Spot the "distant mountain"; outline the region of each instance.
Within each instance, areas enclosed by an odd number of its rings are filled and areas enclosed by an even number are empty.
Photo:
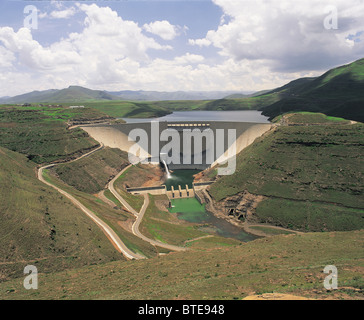
[[[118,97],[123,100],[144,101],[155,101],[178,100],[211,100],[224,98],[225,96],[233,94],[237,94],[237,92],[231,91],[183,91],[169,92],[147,91],[138,91],[124,90],[126,91],[111,92],[107,92],[113,95]]]
[[[119,100],[119,98],[110,94],[105,91],[87,89],[79,86],[71,86],[67,88],[59,90],[55,89],[48,90],[42,91],[35,91],[28,93],[9,98],[4,99],[0,99],[0,103],[37,103],[41,102],[52,103],[66,103],[83,102],[95,100]]]
[[[138,91],[127,90],[114,92],[88,89],[80,86],[71,86],[67,88],[59,90],[55,89],[40,91],[35,91],[13,97],[6,97],[0,98],[0,103],[12,103],[16,104],[25,103],[71,103],[106,100],[120,100],[143,101],[183,100],[209,100],[220,99],[228,95],[236,93],[232,91],[215,91],[207,92],[201,91],[191,92],[183,91],[169,92],[147,91],[138,90]]]
[[[303,111],[320,112],[325,114],[364,122],[364,59],[360,59],[352,63],[332,69],[317,78],[302,78],[291,82],[286,85],[266,93],[265,96],[276,96],[278,101],[265,107],[261,107],[263,114],[272,118],[278,115],[291,111]]]
[[[84,103],[93,101],[112,100],[151,101],[208,100],[197,108],[201,110],[259,110],[271,119],[278,115],[292,111],[305,111],[318,112],[333,116],[364,122],[364,58],[352,63],[329,70],[320,77],[310,78],[302,78],[292,81],[281,87],[268,91],[261,91],[256,93],[216,91],[207,92],[203,91],[196,91],[188,92],[184,91],[168,92],[146,91],[134,91],[128,90],[112,92],[88,89],[78,86],[71,86],[65,89],[59,90],[54,89],[42,91],[37,91],[13,97],[0,98],[0,103],[70,103]],[[173,106],[173,110],[184,110],[185,106]],[[142,106],[147,109],[151,106]]]
[[[270,92],[270,90],[264,90],[260,91],[251,93],[241,94],[243,93],[237,93],[229,95],[223,98],[226,99],[240,99],[245,98],[252,97],[264,94]]]

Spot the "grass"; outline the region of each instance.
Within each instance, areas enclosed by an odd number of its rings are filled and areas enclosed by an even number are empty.
[[[84,105],[90,108],[92,108],[108,115],[115,118],[144,118],[159,117],[164,116],[171,113],[169,110],[155,103],[151,102],[116,101],[93,101],[91,102],[85,102]]]
[[[138,212],[140,211],[144,203],[144,197],[140,195],[134,195],[128,192],[123,188],[120,188],[115,185],[115,189],[128,204]]]
[[[50,171],[45,171],[45,177],[75,197],[112,227],[129,248],[151,259],[136,261],[124,261],[98,227],[63,196],[36,179],[34,162],[69,159],[98,145],[80,130],[66,130],[65,121],[80,118],[86,119],[88,113],[101,114],[92,109],[78,110],[73,114],[64,108],[58,110],[1,106],[0,111],[0,143],[25,153],[28,157],[0,147],[0,240],[0,299],[240,299],[252,293],[277,292],[296,294],[316,298],[363,299],[363,231],[307,233],[303,235],[279,235],[246,243],[214,236],[206,237],[207,233],[161,209],[160,202],[166,201],[164,197],[152,197],[142,225],[142,232],[164,242],[187,246],[189,251],[158,256],[159,252],[167,252],[142,241],[123,228],[130,223],[131,215],[123,210],[112,208],[93,195],[76,189],[60,180]],[[353,230],[363,228],[362,171],[362,144],[364,133],[363,124],[348,125],[345,121],[325,117],[318,125],[318,115],[300,114],[294,119],[295,126],[280,127],[272,133],[258,140],[238,156],[236,174],[227,178],[220,178],[211,188],[212,196],[221,200],[246,190],[254,194],[263,194],[267,198],[258,205],[255,216],[264,221],[307,231]],[[144,200],[125,192],[125,184],[137,183],[142,184],[155,175],[147,167],[131,167],[119,180],[120,190],[132,206],[141,207]],[[41,275],[38,291],[25,290],[23,286],[23,267],[28,264],[36,264]],[[329,264],[337,266],[339,273],[339,290],[330,293],[323,289],[323,267]],[[91,162],[103,163],[113,168],[120,155],[99,156],[105,153],[96,153],[94,161],[84,163],[85,172],[99,171]],[[96,180],[101,186],[107,175],[98,172]],[[83,166],[68,169],[82,172]]]
[[[363,228],[364,209],[347,208],[335,205],[318,203],[305,201],[304,202],[285,199],[276,199],[272,198],[261,202],[256,211],[256,215],[260,220],[262,222],[273,222],[278,225],[292,229],[304,231],[324,231],[335,230],[339,231],[354,230]]]
[[[278,101],[269,105],[258,107],[262,110],[264,115],[268,116],[272,119],[281,114],[294,111],[303,111],[320,112],[331,116],[344,118],[364,122],[364,114],[362,106],[364,99],[363,89],[364,79],[364,59],[360,59],[350,64],[336,68],[330,70],[321,76],[316,78],[304,79],[298,79],[282,87],[272,91],[267,95],[279,95]]]
[[[347,125],[343,120],[339,126],[336,121],[332,124],[326,122],[320,125],[287,126],[278,128],[263,138],[259,138],[237,156],[237,169],[233,175],[219,178],[210,188],[210,193],[216,201],[222,201],[230,196],[238,194],[246,190],[253,194],[267,196],[268,200],[261,202],[256,211],[258,218],[283,226],[289,226],[308,231],[350,230],[364,228],[363,209],[364,208],[362,179],[363,155],[362,143],[364,134],[364,124]],[[306,116],[312,122],[312,114],[301,114],[288,118],[301,123]]]
[[[105,188],[105,187],[109,180],[123,169],[128,164],[127,153],[118,149],[112,149],[106,147],[94,153],[87,157],[71,163],[63,164],[56,166],[53,170],[61,180],[81,191],[88,193],[96,193]]]
[[[157,185],[161,185],[160,178],[164,175],[160,168],[150,165],[137,164],[139,165],[132,166],[126,171],[115,181],[114,186],[121,195],[135,210],[139,212],[144,202],[144,197],[140,195],[135,195],[130,193],[126,191],[126,187],[140,187],[147,183],[154,186]],[[154,179],[155,183],[150,184]]]
[[[147,209],[141,224],[141,232],[147,236],[166,243],[178,245],[183,245],[185,241],[190,239],[197,238],[206,234],[196,229],[192,225],[179,220],[168,212],[162,211],[156,207],[155,200],[161,200],[168,201],[167,196],[154,196],[150,195],[150,203]]]
[[[253,293],[258,294],[268,292],[286,293],[318,299],[362,299],[363,278],[361,270],[364,266],[362,258],[363,230],[353,232],[310,233],[302,235],[281,235],[257,240],[241,245],[201,251],[192,250],[144,260],[124,262],[115,262],[75,269],[57,273],[43,275],[39,279],[39,290],[25,290],[22,286],[22,278],[17,279],[0,284],[0,299],[156,299],[160,300],[173,299],[195,299],[210,300],[241,299]],[[338,290],[326,291],[323,286],[324,277],[323,268],[329,264],[338,267]]]
[[[260,226],[253,226],[249,228],[257,231],[261,231],[268,235],[279,235],[284,234],[289,235],[287,234],[292,234],[292,232],[286,230],[276,229],[268,227]]]
[[[155,256],[158,253],[154,247],[135,236],[129,231],[122,227],[123,223],[127,222],[127,220],[134,219],[130,213],[119,209],[112,208],[108,205],[104,203],[100,203],[98,198],[95,196],[78,190],[64,183],[51,173],[51,171],[47,170],[45,172],[45,177],[48,181],[69,193],[82,203],[86,207],[90,210],[110,226],[125,244],[128,248],[147,257]]]
[[[106,197],[114,203],[117,207],[121,208],[123,207],[122,205],[117,198],[113,195],[109,189],[106,189],[104,192],[105,197]]]
[[[28,160],[25,156],[0,147],[0,237],[1,241],[0,252],[0,282],[12,278],[22,276],[24,267],[30,263],[37,266],[40,273],[53,272],[86,265],[116,260],[123,260],[100,229],[68,200],[53,189],[40,182],[36,177],[34,163]]]
[[[338,124],[349,124],[350,122],[349,120],[337,117],[329,116],[326,115],[321,113],[307,112],[293,112],[295,113],[290,113],[286,116],[289,116],[289,121],[291,125],[296,124],[327,124],[331,125]]]
[[[95,119],[106,116],[94,110],[86,108],[81,111],[64,108],[37,107],[0,106],[0,145],[10,150],[25,154],[29,159],[38,164],[62,160],[68,160],[76,157],[98,146],[98,142],[88,136],[86,132],[78,128],[67,130],[66,120],[74,119]]]

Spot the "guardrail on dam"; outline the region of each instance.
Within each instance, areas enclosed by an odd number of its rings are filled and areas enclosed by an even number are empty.
[[[109,147],[114,148],[118,148],[124,151],[129,152],[134,149],[137,143],[140,150],[144,151],[146,156],[141,158],[149,158],[154,162],[161,162],[161,152],[169,146],[177,147],[179,153],[177,161],[167,164],[171,170],[180,169],[196,169],[203,170],[220,162],[219,160],[228,154],[232,155],[231,151],[233,150],[234,156],[271,128],[273,124],[267,123],[235,122],[213,121],[190,121],[172,122],[162,121],[160,122],[130,123],[106,125],[106,124],[87,125],[81,126],[91,137]],[[141,144],[139,139],[129,141],[135,129],[145,132],[145,142]],[[190,136],[191,142],[186,144],[184,134],[186,132],[200,132],[200,141],[193,136]],[[235,135],[234,141],[229,140],[229,130],[233,130]],[[214,137],[219,135],[223,140],[221,144],[221,138],[218,143]],[[208,137],[213,137],[212,141]],[[235,141],[234,149],[232,148]]]

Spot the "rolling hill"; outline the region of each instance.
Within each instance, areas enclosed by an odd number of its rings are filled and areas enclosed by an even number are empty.
[[[205,100],[220,99],[226,96],[235,94],[239,95],[244,96],[244,94],[230,91],[181,91],[169,92],[149,91],[145,91],[141,90],[137,91],[127,90],[122,91],[114,92],[109,92],[109,93],[118,97],[123,100],[146,101],[164,101],[168,100],[172,101],[185,100]]]
[[[302,111],[319,112],[324,114],[364,122],[364,59],[360,59],[352,63],[332,69],[317,78],[304,78],[295,80],[284,86],[271,91],[264,96],[277,96],[278,101],[267,106],[261,107],[258,110],[262,110],[264,115],[269,116],[271,119],[280,114],[292,111]]]
[[[97,263],[124,259],[116,250],[98,227],[66,198],[53,189],[40,182],[35,175],[36,165],[25,156],[7,149],[0,147],[0,236],[1,240],[0,253],[0,282],[16,277],[22,276],[25,264],[33,263],[43,272],[53,272]]]
[[[232,175],[219,177],[209,190],[211,197],[216,201],[215,208],[227,214],[230,208],[234,208],[236,217],[243,220],[264,222],[302,231],[344,231],[360,229],[364,228],[364,210],[362,175],[361,171],[363,155],[363,141],[364,125],[360,123],[352,124],[347,120],[326,116],[322,114],[306,113],[293,113],[281,117],[282,125],[270,131],[238,154],[236,171]],[[257,203],[256,207],[251,209],[251,214],[245,214],[246,207],[250,208],[252,199],[256,199]]]
[[[178,91],[174,92],[136,91],[129,90],[110,92],[98,90],[92,90],[78,86],[71,86],[65,89],[57,90],[36,91],[14,97],[1,98],[0,103],[8,104],[35,103],[81,103],[87,106],[98,108],[109,115],[119,117],[156,117],[165,115],[173,111],[194,110],[260,110],[265,115],[272,119],[278,115],[294,111],[302,111],[317,112],[332,116],[363,122],[364,118],[364,67],[364,58],[352,63],[329,70],[318,78],[302,78],[294,80],[283,86],[269,91],[262,91],[250,94],[218,91],[206,92],[192,92]]]
[[[183,91],[169,92],[147,91],[140,90],[136,91],[130,90],[117,91],[113,92],[98,90],[93,90],[79,86],[69,86],[69,87],[61,90],[53,89],[42,91],[35,91],[11,97],[0,97],[0,103],[6,104],[39,103],[69,103],[93,101],[107,101],[118,100],[141,101],[164,101],[168,100],[172,101],[179,100],[204,100],[221,99],[227,95],[236,94],[236,92],[230,91],[217,91],[205,92],[195,91],[191,92]]]
[[[71,300],[75,299],[116,300],[161,300],[165,305],[167,300],[239,300],[252,294],[273,293],[287,293],[315,299],[362,299],[363,279],[361,272],[363,266],[362,259],[358,258],[362,256],[363,231],[352,232],[310,233],[302,235],[286,235],[256,240],[242,245],[205,250],[192,250],[185,252],[179,252],[149,259],[124,262],[113,262],[42,275],[39,279],[39,290],[25,290],[22,286],[22,278],[0,283],[0,299],[52,300],[54,299]],[[326,265],[333,262],[338,263],[339,285],[338,290],[326,290],[323,285],[325,275],[322,271]],[[243,302],[237,302],[240,307]]]
[[[8,104],[36,103],[42,103],[40,102],[49,103],[70,103],[90,101],[97,100],[119,100],[120,98],[104,91],[98,90],[93,90],[85,88],[78,86],[68,86],[70,87],[60,90],[54,89],[42,91],[35,91],[13,97],[0,100],[1,103]]]

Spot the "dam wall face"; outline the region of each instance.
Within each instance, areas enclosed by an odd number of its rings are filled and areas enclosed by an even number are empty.
[[[168,122],[164,121],[162,122],[132,123],[109,125],[87,125],[81,127],[93,138],[106,146],[113,148],[118,148],[135,156],[136,158],[143,159],[149,158],[149,161],[157,163],[165,160],[170,169],[196,169],[203,170],[209,167],[223,162],[237,154],[272,127],[272,124],[268,124],[241,122],[232,122],[214,121],[204,122],[198,121]]]

